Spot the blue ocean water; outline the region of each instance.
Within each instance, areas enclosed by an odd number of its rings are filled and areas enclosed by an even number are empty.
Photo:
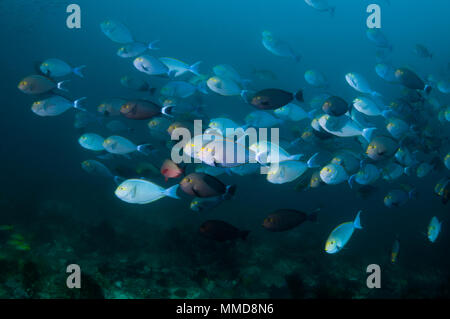
[[[270,1],[180,1],[113,0],[77,1],[81,9],[81,29],[66,28],[66,8],[72,1],[41,1],[1,0],[0,4],[1,72],[1,141],[0,225],[13,225],[11,230],[0,231],[0,298],[63,298],[76,297],[99,298],[229,298],[233,297],[334,298],[411,298],[448,297],[450,280],[448,250],[450,240],[447,229],[449,209],[434,192],[435,184],[450,172],[441,162],[449,150],[449,122],[438,122],[438,111],[448,108],[449,96],[434,88],[423,107],[431,109],[429,97],[439,102],[438,110],[429,111],[420,132],[434,128],[430,136],[442,142],[428,153],[426,159],[438,154],[441,163],[425,177],[405,176],[391,183],[380,179],[366,198],[345,183],[300,191],[294,189],[299,180],[281,185],[269,184],[263,175],[242,176],[223,174],[218,177],[224,184],[237,184],[236,196],[210,212],[196,213],[189,209],[190,197],[179,200],[165,198],[146,205],[130,205],[113,195],[117,186],[112,180],[87,174],[79,163],[96,156],[78,145],[80,135],[87,132],[112,135],[106,127],[95,121],[82,129],[74,129],[74,109],[56,117],[39,117],[30,110],[34,97],[23,94],[16,86],[25,76],[36,73],[35,66],[48,58],[60,58],[73,66],[86,65],[83,79],[70,75],[68,85],[70,99],[87,97],[85,105],[89,112],[97,114],[97,107],[105,98],[120,97],[125,99],[146,98],[158,103],[159,89],[169,80],[138,73],[130,59],[122,59],[115,54],[121,45],[113,42],[101,32],[100,23],[108,18],[120,21],[130,30],[136,40],[147,42],[159,40],[159,50],[147,53],[159,57],[175,57],[190,64],[201,60],[200,73],[211,76],[214,65],[225,64],[233,66],[243,78],[251,80],[250,89],[280,88],[291,93],[303,88],[306,102],[298,104],[310,111],[309,101],[318,94],[328,92],[350,101],[360,94],[346,84],[345,73],[356,72],[364,75],[375,90],[391,101],[401,95],[401,86],[387,83],[375,73],[378,48],[366,37],[366,7],[374,1],[328,1],[336,9],[334,15],[318,11],[299,0]],[[416,0],[378,0],[381,10],[382,30],[394,48],[386,57],[395,67],[408,66],[425,80],[431,74],[449,81],[450,44],[448,39],[450,2],[443,0],[424,1]],[[222,96],[211,91],[206,96],[198,92],[208,118],[225,116],[240,123],[254,108],[237,96]],[[320,207],[317,223],[306,223],[287,232],[271,233],[260,226],[268,214],[282,208],[311,212]],[[203,221],[222,220],[250,233],[247,240],[218,243],[203,238],[198,230]],[[324,252],[325,243],[331,231],[341,223],[351,221],[360,209],[363,230],[355,232],[345,249],[334,255]],[[151,163],[158,171],[162,161],[171,154],[168,148],[160,147],[163,151],[154,156],[133,155],[132,160],[120,158],[105,163],[131,177],[141,178],[135,168],[139,162]],[[273,54],[263,47],[261,33],[267,30],[290,44],[302,57],[300,62]],[[404,184],[414,187],[419,196],[398,208],[387,208],[382,201],[387,192]],[[78,293],[65,289],[65,267],[71,263],[79,264],[90,286]],[[146,78],[157,91],[155,95],[132,91],[119,84],[123,74]],[[135,131],[125,135],[137,143],[153,143],[146,121],[121,120]],[[331,86],[326,89],[312,88],[303,78],[307,69],[318,69],[325,74]],[[366,285],[366,266],[379,263],[382,270],[382,289],[368,289]],[[437,216],[444,225],[437,241],[431,244],[426,237],[427,227],[432,216]],[[416,44],[423,44],[434,54],[432,59],[418,57],[413,50]],[[390,263],[391,246],[397,237],[401,243],[397,263]],[[153,182],[166,187],[176,184],[178,180],[164,181],[164,177],[156,173],[150,177]],[[274,80],[257,79],[255,70],[267,70],[276,75]],[[288,124],[301,133],[310,127],[310,120]],[[312,154],[310,146],[300,146],[294,152]],[[18,238],[22,246],[10,242]],[[291,133],[283,139],[294,140]]]

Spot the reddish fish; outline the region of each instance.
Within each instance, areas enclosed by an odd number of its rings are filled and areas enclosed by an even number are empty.
[[[176,163],[169,159],[165,160],[161,168],[161,174],[165,177],[165,181],[167,182],[169,178],[177,178],[184,174],[184,169],[180,168]]]

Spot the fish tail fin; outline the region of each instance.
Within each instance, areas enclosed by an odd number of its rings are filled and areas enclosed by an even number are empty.
[[[294,99],[298,101],[299,102],[304,102],[303,89],[299,89],[294,95]]]
[[[83,97],[78,99],[73,102],[73,107],[76,109],[87,112],[87,110],[81,106],[81,102],[87,99],[85,98],[87,97]]]
[[[386,119],[393,116],[395,114],[394,111],[390,110],[385,110],[381,112],[381,115]]]
[[[317,217],[320,210],[320,208],[318,208],[315,210],[307,216],[307,219],[312,222],[317,222]]]
[[[335,11],[336,7],[334,6],[329,8],[330,16],[333,18],[335,14]]]
[[[229,185],[226,187],[226,191],[223,198],[225,199],[223,200],[230,200],[234,195],[236,191],[237,186],[235,185]]]
[[[120,176],[114,176],[113,179],[116,184],[119,185],[125,181],[125,178],[124,178]]]
[[[377,128],[367,128],[363,129],[362,135],[366,140],[367,141],[370,143],[372,139],[373,134],[376,129]]]
[[[58,82],[56,86],[57,86],[57,89],[63,91],[68,92],[68,89],[67,89],[63,87],[64,83],[70,82],[70,80],[66,80]]]
[[[311,168],[315,168],[320,166],[318,164],[314,164],[314,160],[319,156],[319,152],[317,152],[311,156],[307,162],[308,167]]]
[[[199,67],[202,62],[203,61],[199,61],[195,63],[189,67],[189,71],[196,75],[200,75],[199,71]]]
[[[86,65],[82,65],[82,66],[77,67],[73,69],[73,73],[82,78],[84,78],[84,76],[82,72],[82,69],[86,68]]]
[[[179,187],[179,184],[177,184],[163,191],[164,195],[175,199],[179,199],[181,198],[177,196],[177,191]]]
[[[224,169],[226,174],[229,176],[232,176],[232,172],[230,168],[228,167]]]
[[[206,83],[205,82],[201,82],[197,87],[197,90],[204,94],[207,94],[205,95],[209,94],[206,87]]]
[[[411,176],[413,169],[411,166],[407,166],[409,167],[404,167],[403,171],[405,175],[410,176]]]
[[[370,94],[371,96],[375,98],[379,98],[383,96],[378,92],[374,91],[373,90]]]
[[[158,50],[160,49],[157,45],[158,42],[159,44],[160,40],[155,40],[151,42],[148,45],[148,49],[151,50]]]
[[[242,99],[245,103],[249,104],[249,98],[248,96],[249,90],[242,90],[240,93],[240,95]]]
[[[240,234],[240,238],[245,241],[247,238],[250,232],[251,231],[247,231],[247,230],[245,231],[241,231]]]
[[[309,119],[314,119],[315,116],[317,112],[317,109],[314,109],[310,111],[307,113]]]
[[[172,113],[175,109],[175,107],[170,105],[166,106],[161,109],[161,113],[164,115],[168,116],[169,117],[173,117]]]
[[[360,221],[360,215],[362,211],[360,211],[362,210],[358,211],[357,215],[353,223],[354,228],[358,229],[362,229],[362,227]]]
[[[150,155],[152,150],[153,150],[153,146],[150,144],[143,144],[138,146],[137,145],[137,150],[145,155]]]
[[[417,199],[418,197],[418,193],[416,189],[414,188],[408,192],[408,195],[410,199]]]
[[[348,183],[351,189],[353,189],[354,185],[355,177],[356,179],[356,174],[354,174],[350,176],[348,180]]]
[[[292,155],[288,157],[288,160],[294,161],[298,161],[305,155],[303,154],[294,154],[296,155]]]

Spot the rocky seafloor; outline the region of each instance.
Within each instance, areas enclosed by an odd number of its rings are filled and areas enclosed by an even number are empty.
[[[408,269],[398,265],[390,265],[387,257],[384,268],[382,289],[370,289],[365,285],[367,276],[364,266],[371,263],[370,259],[362,260],[353,255],[345,255],[339,258],[331,258],[308,248],[315,239],[307,236],[298,239],[299,233],[293,233],[276,242],[268,240],[262,241],[252,239],[231,243],[217,243],[192,235],[192,231],[183,227],[164,229],[142,221],[132,232],[129,228],[133,221],[122,223],[99,219],[95,223],[75,217],[77,209],[68,203],[54,200],[41,201],[33,210],[34,214],[26,214],[28,206],[2,198],[0,202],[0,209],[3,213],[2,223],[12,226],[0,231],[0,298],[110,298],[114,299],[143,298],[380,298],[450,298],[450,273],[436,267]],[[73,263],[79,264],[82,270],[82,289],[67,289],[66,284],[66,266]]]

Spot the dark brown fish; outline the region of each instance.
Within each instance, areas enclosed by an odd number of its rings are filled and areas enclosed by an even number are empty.
[[[226,185],[219,180],[215,177],[204,173],[192,173],[181,179],[180,186],[183,191],[189,195],[198,197],[202,198],[205,197],[224,196],[224,199],[230,199],[234,194],[236,189],[236,185]]]
[[[340,116],[345,114],[349,109],[349,105],[346,101],[341,98],[337,96],[332,96],[325,100],[322,106],[322,110],[327,114],[333,116]]]
[[[398,81],[404,86],[411,89],[424,91],[428,94],[431,90],[431,86],[425,84],[423,80],[414,72],[406,68],[400,68],[395,71],[395,76]]]
[[[217,220],[208,220],[201,225],[199,230],[201,235],[207,238],[217,241],[222,242],[230,240],[234,240],[239,239],[245,240],[250,232],[248,231],[242,231],[235,227],[225,222]]]
[[[376,136],[370,143],[367,147],[366,153],[369,158],[376,161],[385,159],[390,158],[395,154],[399,147],[398,143],[393,139],[389,137],[381,136]]]
[[[263,227],[266,229],[273,232],[277,232],[286,231],[294,228],[306,221],[317,221],[317,210],[310,214],[305,213],[300,211],[289,209],[280,209],[270,215],[265,219],[264,218]]]
[[[23,93],[33,95],[46,93],[51,91],[55,89],[62,89],[61,85],[67,81],[56,82],[44,76],[40,75],[30,75],[21,80],[18,85],[18,89],[20,89]]]
[[[284,106],[288,104],[294,100],[301,102],[303,102],[303,91],[301,90],[294,94],[280,89],[264,89],[254,94],[250,102],[250,104],[259,109],[262,110],[276,109]]]
[[[173,106],[169,106],[162,108],[158,105],[150,101],[140,100],[133,100],[127,102],[121,106],[120,113],[124,116],[129,119],[138,120],[147,120],[157,116],[166,115],[170,115],[166,112]]]

